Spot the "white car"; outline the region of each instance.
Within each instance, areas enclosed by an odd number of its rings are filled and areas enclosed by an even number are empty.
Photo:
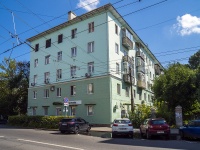
[[[132,138],[133,138],[133,126],[131,122],[128,118],[117,118],[119,119],[115,119],[113,122],[112,127],[112,138],[115,138],[117,134],[118,135],[127,135]]]

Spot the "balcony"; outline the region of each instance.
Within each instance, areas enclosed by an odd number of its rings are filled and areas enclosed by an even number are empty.
[[[159,65],[157,64],[154,65],[155,71],[155,75],[160,75],[161,74],[161,70]]]
[[[123,76],[124,82],[131,84],[131,79],[130,74],[124,74]],[[134,84],[135,80],[133,76],[132,79],[132,84]]]
[[[128,37],[124,36],[122,39],[122,42],[123,46],[124,46],[128,49],[133,49],[133,43]]]
[[[141,57],[145,62],[144,55],[140,50],[139,50],[137,51],[136,52],[136,57]]]
[[[128,63],[133,64],[133,62],[132,58],[127,55],[126,55],[122,57],[124,63],[125,62],[130,62]]]
[[[145,67],[143,66],[137,66],[137,72],[141,72],[145,74]]]
[[[138,80],[137,83],[137,85],[139,88],[146,89],[146,85],[145,81]]]

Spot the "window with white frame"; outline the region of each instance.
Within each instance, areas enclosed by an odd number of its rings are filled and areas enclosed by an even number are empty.
[[[61,107],[56,107],[56,116],[61,116],[62,115],[62,111]]]
[[[88,94],[93,94],[94,92],[94,87],[93,83],[91,83],[87,85],[87,90]]]
[[[73,29],[72,31],[71,29],[71,37],[72,39],[76,37],[77,31],[77,29]]]
[[[34,62],[34,67],[37,67],[38,65],[38,59],[35,59]]]
[[[116,74],[119,74],[119,63],[116,63]]]
[[[71,57],[76,57],[77,55],[77,47],[73,47],[72,49],[71,47]]]
[[[77,86],[73,85],[71,87],[71,96],[76,95],[76,87]]]
[[[49,40],[46,40],[46,48],[51,47],[51,39],[47,39]]]
[[[90,53],[94,52],[94,41],[90,42],[88,44],[88,53]]]
[[[139,96],[139,100],[143,99],[142,98],[142,94],[140,92]]]
[[[94,106],[92,105],[88,105],[87,108],[87,115],[90,116],[94,115]]]
[[[57,79],[61,79],[62,77],[62,69],[57,69]]]
[[[50,72],[45,72],[44,75],[44,81],[45,83],[49,83],[50,77]]]
[[[59,51],[57,54],[57,61],[61,61],[62,59],[62,51]]]
[[[144,101],[146,101],[146,93],[144,93]]]
[[[88,29],[89,33],[94,32],[94,22],[92,22],[88,24]]]
[[[37,82],[37,75],[34,75],[34,78],[33,81],[35,85]]]
[[[120,84],[117,84],[117,94],[120,95],[121,93],[121,89]]]
[[[88,65],[88,73],[94,73],[94,62],[89,62]]]
[[[37,97],[37,91],[33,91],[33,99],[36,99]]]
[[[46,56],[45,57],[45,65],[46,65],[50,63],[50,55]]]
[[[57,88],[57,97],[61,97],[61,88]]]
[[[71,77],[75,77],[76,73],[76,66],[71,66]]]
[[[117,43],[115,43],[115,51],[118,55],[119,53],[119,47]]]
[[[48,116],[48,107],[43,107],[44,112],[44,116]]]
[[[76,114],[76,106],[70,106],[70,114],[71,116],[75,116]]]
[[[49,98],[49,89],[44,89],[44,98]]]
[[[129,87],[126,87],[126,97],[129,97]]]

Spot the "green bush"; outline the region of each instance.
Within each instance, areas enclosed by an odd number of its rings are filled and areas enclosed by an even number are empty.
[[[41,128],[52,129],[56,129],[58,128],[58,124],[61,119],[66,118],[67,117],[63,116],[32,116],[22,115],[20,116],[9,116],[8,121],[9,124],[15,126],[27,127],[36,128]],[[69,116],[67,118],[71,118],[74,116]]]

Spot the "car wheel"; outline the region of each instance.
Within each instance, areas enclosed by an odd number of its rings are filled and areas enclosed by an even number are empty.
[[[129,134],[129,137],[132,138],[133,138],[133,134]]]
[[[63,134],[66,132],[62,130],[60,132]]]
[[[77,127],[75,127],[74,132],[76,134],[80,133],[79,132],[79,128]]]
[[[151,134],[150,136],[149,131],[146,131],[146,137],[147,139],[151,139]]]
[[[182,140],[185,140],[185,136],[183,131],[180,131],[180,135]]]
[[[114,133],[112,133],[112,138],[116,138],[116,134]]]
[[[89,125],[88,128],[87,127],[86,132],[89,132],[91,128]]]

